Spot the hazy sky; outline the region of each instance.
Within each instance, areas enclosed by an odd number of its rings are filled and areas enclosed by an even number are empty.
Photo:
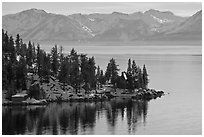
[[[181,3],[175,2],[170,3],[164,2],[143,2],[145,3],[137,2],[130,3],[122,2],[95,2],[97,3],[89,2],[78,2],[74,3],[66,2],[68,3],[62,2],[54,2],[56,3],[50,2],[35,2],[37,3],[29,2],[3,2],[2,5],[2,15],[11,14],[19,12],[25,10],[33,8],[42,9],[49,13],[54,13],[68,15],[75,13],[81,13],[85,14],[94,13],[111,13],[115,11],[119,12],[130,13],[141,11],[142,12],[151,9],[155,9],[163,11],[172,11],[174,14],[182,16],[190,16],[192,15],[199,10],[202,9],[202,4],[201,2],[191,3],[179,2]]]

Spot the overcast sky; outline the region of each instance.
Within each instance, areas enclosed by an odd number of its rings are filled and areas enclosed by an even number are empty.
[[[164,2],[165,3],[159,2],[160,3],[153,2],[149,3],[149,2],[142,3],[136,2],[133,3],[117,2],[112,3],[108,2],[100,3],[102,2],[95,2],[97,3],[89,2],[80,2],[74,3],[66,2],[68,3],[62,2],[55,3],[51,2],[35,2],[37,3],[29,2],[3,2],[2,5],[2,15],[11,14],[19,12],[25,10],[33,8],[42,9],[49,13],[54,13],[68,15],[75,13],[89,14],[90,13],[111,13],[115,11],[119,12],[128,13],[132,13],[140,11],[143,12],[150,9],[155,9],[163,11],[171,11],[175,14],[181,16],[190,16],[201,9],[202,9],[202,3],[200,2],[193,3],[189,3],[179,2],[181,3],[175,2],[170,3]]]

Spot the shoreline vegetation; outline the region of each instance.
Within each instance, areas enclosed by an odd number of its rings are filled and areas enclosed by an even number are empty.
[[[155,99],[164,95],[164,91],[157,91],[153,89],[148,89],[148,76],[145,64],[142,69],[137,65],[135,60],[128,59],[128,67],[126,71],[122,71],[121,75],[119,75],[119,69],[115,59],[111,58],[105,71],[101,70],[100,66],[96,66],[94,57],[88,57],[87,54],[78,54],[73,48],[67,56],[63,52],[63,46],[58,47],[56,44],[52,49],[50,53],[46,52],[42,49],[41,49],[39,44],[31,43],[30,41],[26,45],[17,33],[15,41],[12,36],[8,36],[7,32],[2,29],[2,102],[3,105],[44,105],[50,102],[65,102],[80,101],[84,102],[89,101],[102,101],[117,97],[124,98],[128,98],[140,100],[148,100]]]

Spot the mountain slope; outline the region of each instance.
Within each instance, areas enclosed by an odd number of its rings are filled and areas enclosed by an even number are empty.
[[[141,20],[131,20],[119,19],[108,28],[110,29],[108,29],[101,34],[100,34],[95,37],[94,36],[94,40],[120,40],[124,41],[137,40],[144,40],[144,38],[148,36],[153,35],[153,32],[151,32],[148,25]]]
[[[165,36],[164,34],[165,39],[175,40],[173,39],[179,40],[177,39],[184,40],[202,40],[202,10],[199,11],[195,14],[187,19],[186,21],[179,24],[172,29],[165,32]]]
[[[179,33],[202,33],[202,11],[198,11],[198,12],[189,18],[184,22],[180,24],[173,30],[169,32],[168,33],[168,34]]]
[[[166,12],[162,12],[155,10],[150,10],[143,13],[139,12],[138,12],[131,14],[126,14],[118,12],[114,12],[111,14],[91,14],[87,15],[77,14],[70,15],[70,17],[82,24],[88,27],[92,30],[95,35],[101,35],[105,32],[112,28],[113,25],[116,24],[120,23],[119,20],[126,20],[127,24],[129,22],[134,22],[132,21],[138,22],[139,20],[144,22],[145,25],[147,25],[148,29],[154,33],[160,33],[164,31],[169,29],[187,19],[183,17],[180,17],[176,16],[172,13]]]
[[[33,9],[24,11],[10,15],[6,15],[2,17],[2,28],[9,32],[14,37],[18,32],[24,40],[27,41],[29,40],[37,42],[53,42],[57,43],[59,41],[126,41],[136,41],[155,40],[159,41],[168,40],[201,40],[202,34],[202,11],[197,12],[196,14],[189,18],[176,16],[170,11],[163,12],[156,10],[151,9],[143,13],[141,12],[136,12],[132,14],[127,14],[118,12],[114,12],[111,14],[102,14],[98,13],[90,14],[73,14],[68,16],[56,14],[48,13],[43,10]]]
[[[16,35],[18,32],[25,40],[42,41],[50,41],[69,40],[73,40],[86,39],[92,37],[91,35],[82,29],[76,21],[69,18],[63,15],[51,14],[44,12],[43,11],[34,9],[29,9],[31,10],[24,11],[16,14],[3,16],[3,28],[13,35]]]

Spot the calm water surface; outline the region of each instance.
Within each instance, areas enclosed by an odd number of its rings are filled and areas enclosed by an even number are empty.
[[[105,69],[110,58],[114,57],[121,70],[126,70],[128,58],[135,59],[137,64],[141,66],[146,64],[150,80],[149,87],[159,90],[162,90],[167,94],[161,98],[147,102],[147,101],[126,100],[117,98],[110,101],[97,103],[63,103],[59,104],[55,103],[50,104],[46,107],[38,106],[16,107],[2,107],[2,128],[3,134],[168,134],[202,134],[202,56],[192,56],[186,52],[190,52],[188,48],[183,50],[183,55],[172,55],[171,52],[167,55],[140,55],[132,54],[95,54],[91,53],[87,54],[95,56],[96,64]],[[199,50],[193,52],[198,53]]]

